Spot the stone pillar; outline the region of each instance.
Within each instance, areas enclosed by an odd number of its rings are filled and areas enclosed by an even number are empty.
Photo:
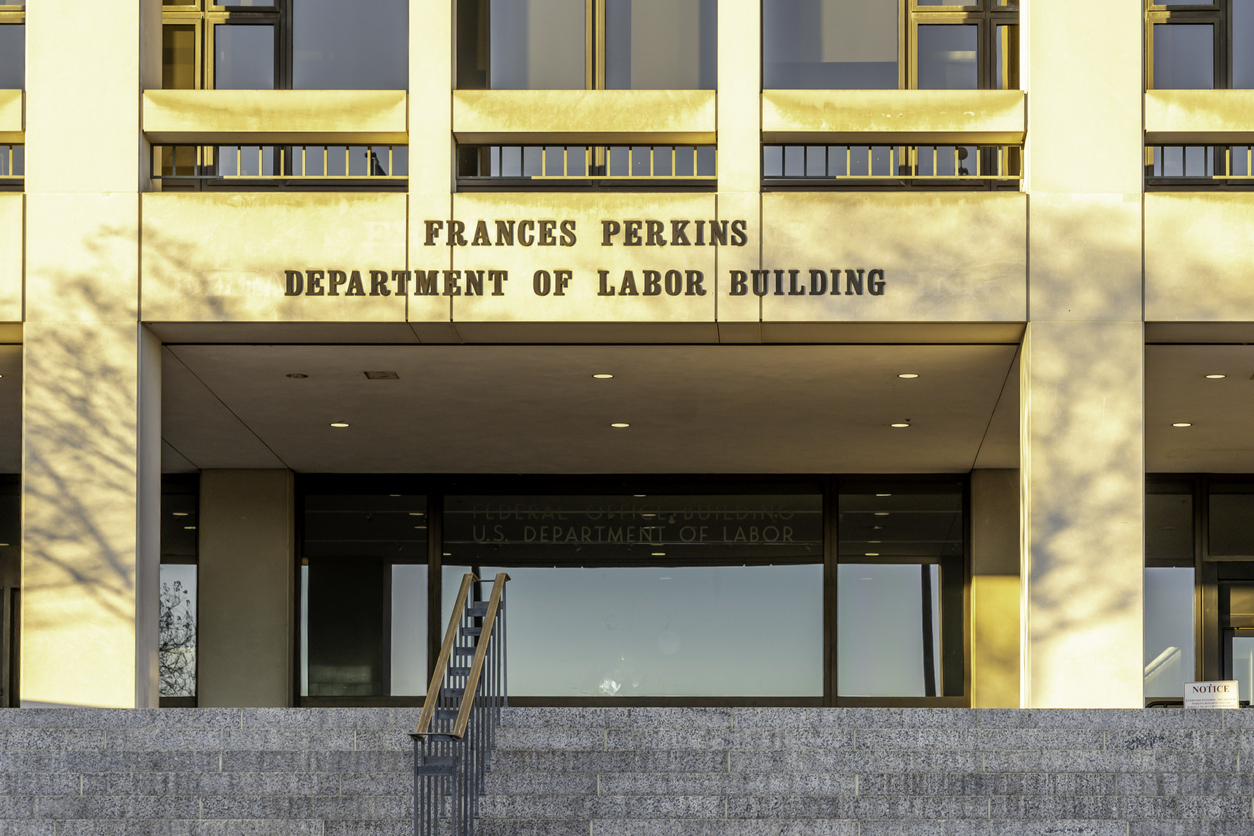
[[[160,345],[139,323],[139,192],[144,179],[140,109],[142,82],[153,83],[153,62],[141,63],[141,53],[157,57],[155,75],[159,86],[159,1],[82,3],[75,0],[46,0],[27,9],[26,296],[23,391],[23,581],[21,655],[23,705],[155,706],[157,702],[157,616],[159,557],[160,445]],[[92,154],[82,153],[83,136],[92,137]]]
[[[1027,188],[1029,195],[1029,321],[1022,354],[1021,458],[1023,523],[1022,704],[1026,707],[1133,707],[1142,706],[1143,414],[1142,233],[1143,178],[1142,79],[1143,9],[1131,0],[1096,4],[1083,0],[1028,0],[1020,6],[1024,30],[1023,72],[1028,105]]]
[[[200,477],[199,559],[198,705],[202,707],[281,707],[293,704],[296,581],[293,474],[286,470],[204,470]]]
[[[972,648],[972,708],[1014,708],[1020,705],[1020,643],[1019,639],[1020,555],[1018,486],[1020,477],[1017,469],[975,470],[971,473]]]

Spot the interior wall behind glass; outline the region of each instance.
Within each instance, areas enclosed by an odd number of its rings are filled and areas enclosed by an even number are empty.
[[[898,87],[898,0],[763,0],[763,87],[769,89],[894,89]]]
[[[214,26],[214,85],[216,89],[274,89],[275,83],[275,34],[273,25],[230,25],[220,24]]]
[[[346,3],[342,0],[293,0],[292,15],[293,58],[292,81],[294,89],[327,90],[333,89],[388,90],[408,89],[408,0],[372,0],[368,2]]]
[[[491,0],[489,34],[489,77],[491,89],[582,89],[586,88],[585,45],[585,0]]]
[[[480,567],[479,577],[490,579],[503,570],[511,576],[506,595],[508,614],[508,677],[510,696],[611,697],[743,696],[748,697],[823,696],[823,566],[817,565],[686,567]],[[446,620],[466,567],[448,566],[443,583]]]
[[[25,59],[24,38],[25,26],[21,24],[0,24],[0,89],[24,89],[24,67]]]
[[[715,89],[717,73],[717,0],[605,0],[605,68],[607,89]]]

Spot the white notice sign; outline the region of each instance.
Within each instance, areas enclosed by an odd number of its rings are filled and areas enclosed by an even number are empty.
[[[1237,681],[1217,681],[1215,682],[1193,682],[1185,683],[1184,692],[1185,708],[1206,709],[1239,709],[1239,687]]]

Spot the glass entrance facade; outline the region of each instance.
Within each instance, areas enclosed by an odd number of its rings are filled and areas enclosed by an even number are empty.
[[[964,704],[967,699],[967,583],[966,486],[964,478],[741,480],[705,484],[672,480],[536,479],[403,479],[392,477],[309,477],[303,480],[300,574],[300,695],[304,704],[412,703],[425,693],[427,662],[435,657],[461,578],[467,571],[490,581],[499,572],[509,573],[509,687],[512,700],[536,704],[580,703]]]

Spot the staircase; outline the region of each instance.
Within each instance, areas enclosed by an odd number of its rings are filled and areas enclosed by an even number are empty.
[[[481,809],[479,836],[1249,836],[1254,833],[1254,772],[1241,770],[1241,755],[1254,747],[1254,711],[1147,710],[1111,711],[859,709],[506,708]]]

